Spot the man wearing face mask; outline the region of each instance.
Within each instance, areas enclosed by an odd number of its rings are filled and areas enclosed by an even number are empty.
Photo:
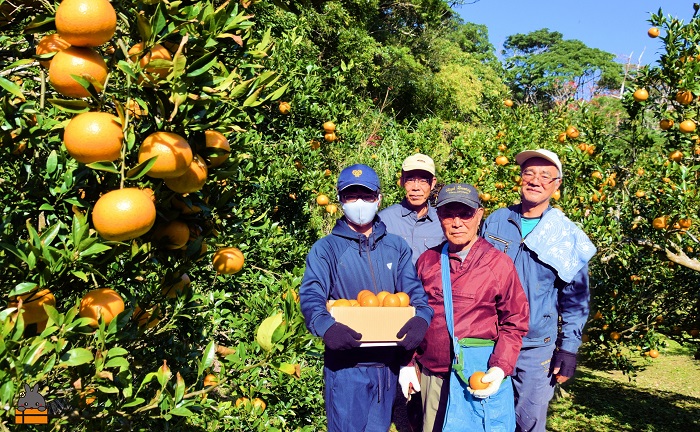
[[[324,397],[329,431],[387,431],[390,427],[392,406],[397,388],[397,374],[402,361],[406,361],[421,341],[434,314],[427,302],[427,297],[413,265],[411,248],[401,237],[387,233],[384,223],[376,216],[381,200],[379,179],[375,171],[365,165],[358,164],[345,168],[340,174],[337,187],[344,214],[337,222],[331,233],[315,243],[306,259],[306,268],[300,290],[301,309],[310,332],[323,338],[326,347],[324,354]],[[398,333],[398,347],[360,347],[361,335],[347,326],[335,321],[325,307],[329,299],[354,299],[363,288],[378,293],[382,291],[394,292],[403,291],[409,295],[411,304],[416,310],[416,315],[407,322]]]

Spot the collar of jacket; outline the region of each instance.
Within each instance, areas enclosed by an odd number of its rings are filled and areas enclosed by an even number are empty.
[[[413,213],[418,213],[408,207],[408,201],[405,197],[400,203],[401,207],[401,217],[405,217]],[[423,217],[431,221],[437,220],[437,213],[436,209],[427,202],[428,210],[427,214]]]
[[[351,229],[347,223],[345,215],[336,221],[336,224],[332,230],[332,234],[352,241],[357,243],[358,249],[367,251],[368,245],[371,250],[374,250],[378,241],[387,234],[386,230],[386,226],[376,215],[374,219],[372,232],[369,237],[367,237]]]
[[[507,218],[511,221],[515,223],[520,230],[520,220],[523,216],[522,215],[522,204],[517,204],[509,207],[508,208],[511,212],[510,216]],[[541,218],[553,207],[549,206],[542,212]]]

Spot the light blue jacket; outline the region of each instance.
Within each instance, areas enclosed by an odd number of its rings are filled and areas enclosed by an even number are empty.
[[[408,208],[406,202],[408,201],[404,198],[399,204],[395,204],[382,210],[379,214],[379,216],[386,226],[388,232],[401,236],[411,247],[413,254],[412,261],[414,265],[422,253],[431,248],[440,245],[445,239],[435,208],[428,204],[428,213],[418,220],[416,212]]]
[[[545,346],[556,343],[563,350],[576,353],[581,343],[582,332],[589,313],[589,288],[588,265],[584,264],[567,283],[559,277],[555,269],[541,261],[535,252],[529,249],[521,237],[521,205],[498,209],[488,217],[482,226],[480,235],[498,249],[504,252],[513,260],[530,305],[530,316],[529,331],[523,340],[523,347]],[[561,317],[562,334],[558,336],[558,324]],[[550,206],[544,213],[551,211]]]

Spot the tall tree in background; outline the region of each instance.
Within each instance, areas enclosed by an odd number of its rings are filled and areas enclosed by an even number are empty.
[[[547,105],[564,101],[570,98],[587,99],[593,96],[610,93],[619,89],[622,73],[622,66],[614,61],[614,55],[598,49],[589,47],[578,40],[564,40],[560,32],[552,32],[545,28],[526,34],[517,34],[509,36],[504,43],[504,54],[508,80],[513,92],[526,102]]]

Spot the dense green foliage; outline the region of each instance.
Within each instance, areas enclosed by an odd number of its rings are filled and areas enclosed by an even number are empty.
[[[484,27],[461,21],[443,0],[415,0],[398,3],[353,0],[259,1],[113,1],[119,17],[115,37],[98,49],[109,65],[110,77],[103,90],[85,82],[93,97],[71,100],[55,93],[33,51],[42,36],[53,31],[54,3],[35,1],[16,6],[0,0],[0,141],[0,192],[4,201],[0,247],[2,302],[40,287],[51,289],[57,300],[44,329],[23,323],[12,306],[0,312],[0,401],[12,408],[23,383],[38,383],[49,400],[62,399],[72,407],[54,420],[73,430],[221,429],[226,430],[320,430],[324,428],[321,370],[322,343],[306,332],[296,299],[306,254],[314,241],[329,232],[336,217],[314,200],[321,192],[334,200],[336,175],[347,163],[368,163],[380,173],[386,206],[398,201],[404,192],[397,185],[402,158],[420,150],[436,159],[439,182],[466,181],[478,186],[488,211],[518,201],[518,170],[513,156],[525,148],[546,147],[559,153],[565,165],[564,189],[557,204],[590,235],[600,250],[590,266],[594,307],[584,350],[598,363],[634,372],[633,357],[660,345],[659,331],[684,340],[697,340],[698,314],[697,221],[689,228],[673,228],[675,222],[698,218],[696,136],[657,127],[661,116],[679,121],[696,116],[697,102],[685,107],[672,101],[677,88],[694,91],[699,62],[676,60],[695,56],[700,20],[684,25],[659,13],[651,19],[666,30],[667,53],[660,66],[641,70],[634,85],[649,87],[650,101],[635,103],[630,94],[574,100],[575,93],[554,93],[550,74],[535,75],[530,67],[552,70],[559,56],[568,62],[560,81],[599,79],[599,87],[614,88],[611,57],[551,32],[513,36],[508,43],[519,50],[517,63],[534,81],[518,83],[498,63]],[[138,164],[137,153],[143,138],[158,129],[180,133],[203,157],[213,153],[204,147],[204,130],[222,131],[233,148],[226,164],[210,169],[204,189],[182,197],[148,174],[149,164]],[[123,242],[106,241],[95,232],[90,215],[99,195],[122,186],[154,189],[158,216],[156,228],[142,237]],[[79,164],[62,145],[64,126],[77,112],[101,110],[119,115],[125,135],[124,157],[112,163]],[[109,286],[125,297],[126,311],[95,331],[77,316],[77,303],[88,290]],[[155,84],[138,79],[143,69],[126,54],[129,47],[140,41],[165,44],[175,59],[159,61],[170,73]],[[236,275],[218,275],[210,264],[214,250],[232,245],[243,250],[246,266]],[[183,250],[169,250],[156,238],[157,226],[175,219],[187,223],[192,235]],[[161,290],[188,274],[192,287],[175,298],[166,297]],[[144,328],[132,314],[137,305],[160,320]],[[337,141],[326,141],[322,124],[335,121]],[[652,229],[652,219],[667,213],[669,230]],[[123,108],[133,100],[149,113],[141,116]],[[204,387],[203,378],[212,373],[219,381],[216,387]],[[682,149],[681,161],[668,162],[669,151]],[[503,106],[513,84],[515,107]],[[572,124],[580,136],[560,138]],[[507,156],[509,164],[494,164],[496,156]],[[244,402],[262,398],[267,408]],[[199,213],[177,205],[178,197]],[[583,50],[585,62],[570,53]],[[11,422],[12,409],[1,420]],[[537,90],[527,97],[525,87]]]

